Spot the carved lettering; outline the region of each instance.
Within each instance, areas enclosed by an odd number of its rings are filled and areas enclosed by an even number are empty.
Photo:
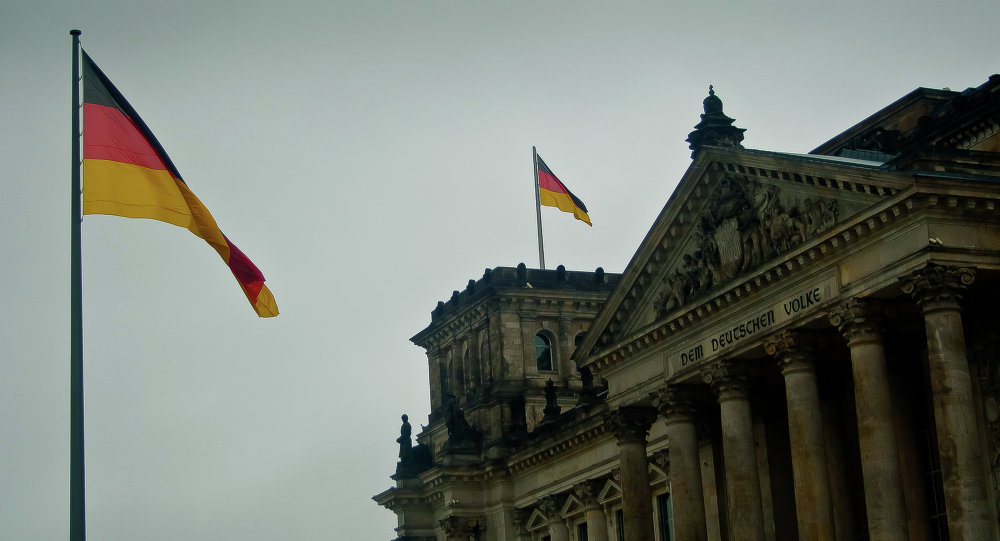
[[[747,315],[736,317],[719,326],[707,329],[667,357],[667,371],[675,371],[702,364],[701,362],[743,342],[770,332],[775,326],[800,317],[807,312],[814,311],[823,303],[836,296],[836,278],[831,278],[825,281],[800,290],[767,306],[758,307]]]
[[[712,349],[713,353],[717,352],[723,348],[734,344],[775,323],[774,310],[772,309],[743,323],[741,323],[711,339]]]
[[[793,298],[783,304],[784,313],[788,316],[799,312],[821,301],[821,295],[819,287]]]
[[[703,356],[703,345],[698,345],[684,353],[681,354],[681,366],[683,367],[702,358]]]

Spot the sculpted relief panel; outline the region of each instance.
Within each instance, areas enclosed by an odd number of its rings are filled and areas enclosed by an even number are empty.
[[[698,216],[693,239],[675,267],[663,278],[661,291],[654,304],[657,318],[662,317],[717,287],[759,266],[766,261],[798,246],[806,240],[827,230],[837,223],[840,213],[838,200],[803,197],[782,193],[777,186],[727,174],[721,181]]]

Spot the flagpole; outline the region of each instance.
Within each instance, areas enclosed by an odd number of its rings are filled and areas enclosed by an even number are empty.
[[[83,346],[81,246],[81,209],[80,88],[80,30],[74,29],[69,32],[72,36],[72,126],[71,201],[71,342],[70,451],[70,541],[84,541],[86,536],[85,523],[84,449]]]
[[[540,267],[541,271],[545,269],[541,216],[540,205],[538,166],[538,161],[536,147],[532,146],[533,156],[534,182],[536,208],[537,228],[538,240],[538,244]]]

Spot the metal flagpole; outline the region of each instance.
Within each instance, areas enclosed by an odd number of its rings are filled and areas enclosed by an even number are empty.
[[[72,122],[71,207],[71,350],[70,433],[70,541],[84,541],[86,536],[85,523],[84,446],[83,349],[82,296],[81,247],[81,157],[80,140],[81,136],[80,121],[80,30],[71,29],[73,48],[72,55]]]
[[[540,205],[538,170],[538,161],[536,147],[532,146],[533,156],[534,180],[536,207],[537,228],[538,236],[538,247],[539,253],[540,269],[545,270],[542,229]]]

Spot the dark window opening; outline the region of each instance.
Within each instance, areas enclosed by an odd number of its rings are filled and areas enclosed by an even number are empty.
[[[548,337],[540,333],[535,335],[536,366],[539,371],[552,371],[553,369],[551,342]]]

